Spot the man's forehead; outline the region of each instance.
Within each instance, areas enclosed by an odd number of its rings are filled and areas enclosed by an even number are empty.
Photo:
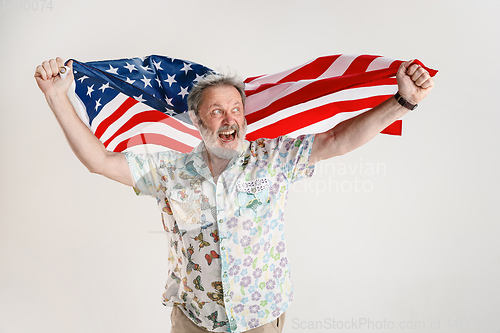
[[[207,101],[207,106],[212,107],[223,107],[227,105],[216,100],[211,100],[213,101]],[[230,105],[237,106],[242,104],[241,99],[238,101],[239,100],[229,101]]]
[[[215,106],[223,107],[227,104],[237,105],[242,103],[241,95],[235,87],[226,85],[220,85],[218,86],[210,87],[206,89],[203,93],[203,104],[204,104],[210,107]]]

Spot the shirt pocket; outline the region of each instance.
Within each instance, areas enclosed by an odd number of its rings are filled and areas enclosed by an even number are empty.
[[[252,181],[244,181],[240,182],[236,185],[240,216],[256,218],[259,218],[266,214],[272,210],[271,199],[269,194],[270,182],[267,178],[259,178]]]
[[[179,227],[179,229],[189,231],[200,227],[201,223],[201,197],[200,193],[195,193],[194,191],[185,189],[175,190],[170,192],[169,199],[170,206],[175,219]]]

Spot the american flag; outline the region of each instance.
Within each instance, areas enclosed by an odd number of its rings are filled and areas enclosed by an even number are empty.
[[[118,152],[126,150],[143,151],[156,151],[166,148],[189,153],[202,139],[187,114],[187,97],[192,85],[211,69],[193,62],[162,56],[152,55],[147,57],[82,63],[75,60],[73,64],[76,96],[75,106],[81,118],[108,150]],[[245,111],[248,127],[247,139],[272,138],[282,135],[297,136],[301,134],[323,132],[346,120],[374,107],[397,92],[396,73],[402,61],[380,56],[366,55],[333,55],[318,58],[297,67],[275,74],[252,77],[245,80],[245,90],[247,97]],[[401,119],[381,132],[401,136]],[[424,66],[433,77],[438,72]]]

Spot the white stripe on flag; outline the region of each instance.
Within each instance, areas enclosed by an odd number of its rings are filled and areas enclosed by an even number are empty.
[[[372,71],[389,68],[390,66],[395,60],[390,58],[384,57],[379,57],[377,58],[376,58],[371,62],[366,71],[367,72]]]
[[[342,55],[336,59],[324,73],[317,78],[318,79],[335,77],[342,76],[349,67],[351,64],[357,57],[352,55]]]

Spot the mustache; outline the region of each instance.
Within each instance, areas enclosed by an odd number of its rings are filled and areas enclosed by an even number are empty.
[[[238,124],[234,124],[230,126],[228,125],[226,125],[218,129],[217,134],[218,135],[222,132],[230,130],[235,130],[237,134],[240,132],[240,128]]]

